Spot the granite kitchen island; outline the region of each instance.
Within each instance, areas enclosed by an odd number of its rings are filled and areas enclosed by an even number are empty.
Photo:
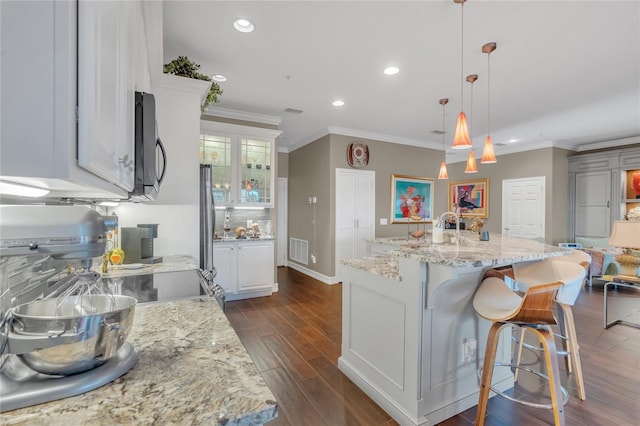
[[[136,305],[134,325],[127,341],[132,343],[138,352],[139,359],[136,365],[123,376],[104,386],[77,396],[7,412],[0,414],[0,422],[4,425],[28,424],[77,425],[154,424],[256,425],[268,422],[277,416],[277,403],[216,301],[212,297],[168,302]]]
[[[567,254],[567,250],[529,240],[491,235],[490,241],[479,241],[478,234],[462,231],[459,244],[431,244],[430,240],[378,239],[369,242],[373,251],[381,255],[365,258],[343,260],[343,284],[342,351],[338,368],[401,424],[433,425],[476,405],[478,397],[478,370],[482,364],[486,340],[490,323],[477,317],[472,305],[473,296],[484,272],[490,268]],[[495,371],[493,385],[504,391],[513,386],[513,377],[507,368]],[[509,362],[511,356],[510,331],[504,330],[496,361]]]

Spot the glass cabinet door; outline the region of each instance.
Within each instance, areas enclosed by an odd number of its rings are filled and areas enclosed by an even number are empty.
[[[272,204],[271,174],[272,142],[258,139],[240,138],[240,187],[241,191],[240,198],[240,203],[249,203]]]
[[[212,174],[212,183],[214,200],[217,205],[232,204],[234,201],[232,195],[233,188],[232,184],[231,163],[232,165],[231,151],[232,143],[230,137],[218,136],[201,134],[200,139],[200,164],[211,164]]]

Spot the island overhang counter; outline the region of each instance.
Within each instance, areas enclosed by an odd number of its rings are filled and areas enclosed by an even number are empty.
[[[400,424],[433,425],[476,405],[478,397],[478,370],[482,364],[487,335],[491,323],[477,316],[472,305],[473,297],[485,271],[491,268],[567,254],[568,250],[534,241],[491,234],[491,241],[480,241],[475,233],[461,232],[460,244],[434,245],[427,241],[421,243],[398,239],[383,238],[369,241],[384,248],[382,256],[342,260],[343,293],[342,352],[338,362],[340,370],[352,380]],[[507,328],[501,336],[496,361],[511,362],[511,334]],[[494,372],[493,385],[501,391],[513,387],[513,376],[507,368]]]

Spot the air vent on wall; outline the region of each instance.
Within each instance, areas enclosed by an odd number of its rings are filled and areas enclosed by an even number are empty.
[[[290,259],[303,264],[308,265],[308,241],[294,238],[290,238],[289,249],[289,253]]]
[[[300,114],[304,111],[303,110],[294,108],[286,108],[285,111],[286,112],[294,114]]]

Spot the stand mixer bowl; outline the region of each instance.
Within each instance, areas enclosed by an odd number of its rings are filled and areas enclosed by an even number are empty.
[[[48,299],[27,303],[16,307],[12,314],[12,322],[8,335],[8,352],[16,354],[32,369],[41,373],[53,375],[70,375],[86,371],[103,363],[115,355],[126,339],[133,323],[136,299],[128,296],[116,295],[82,295],[75,297],[67,297],[61,302],[56,299]],[[92,311],[85,310],[79,313],[79,307],[90,306]]]

